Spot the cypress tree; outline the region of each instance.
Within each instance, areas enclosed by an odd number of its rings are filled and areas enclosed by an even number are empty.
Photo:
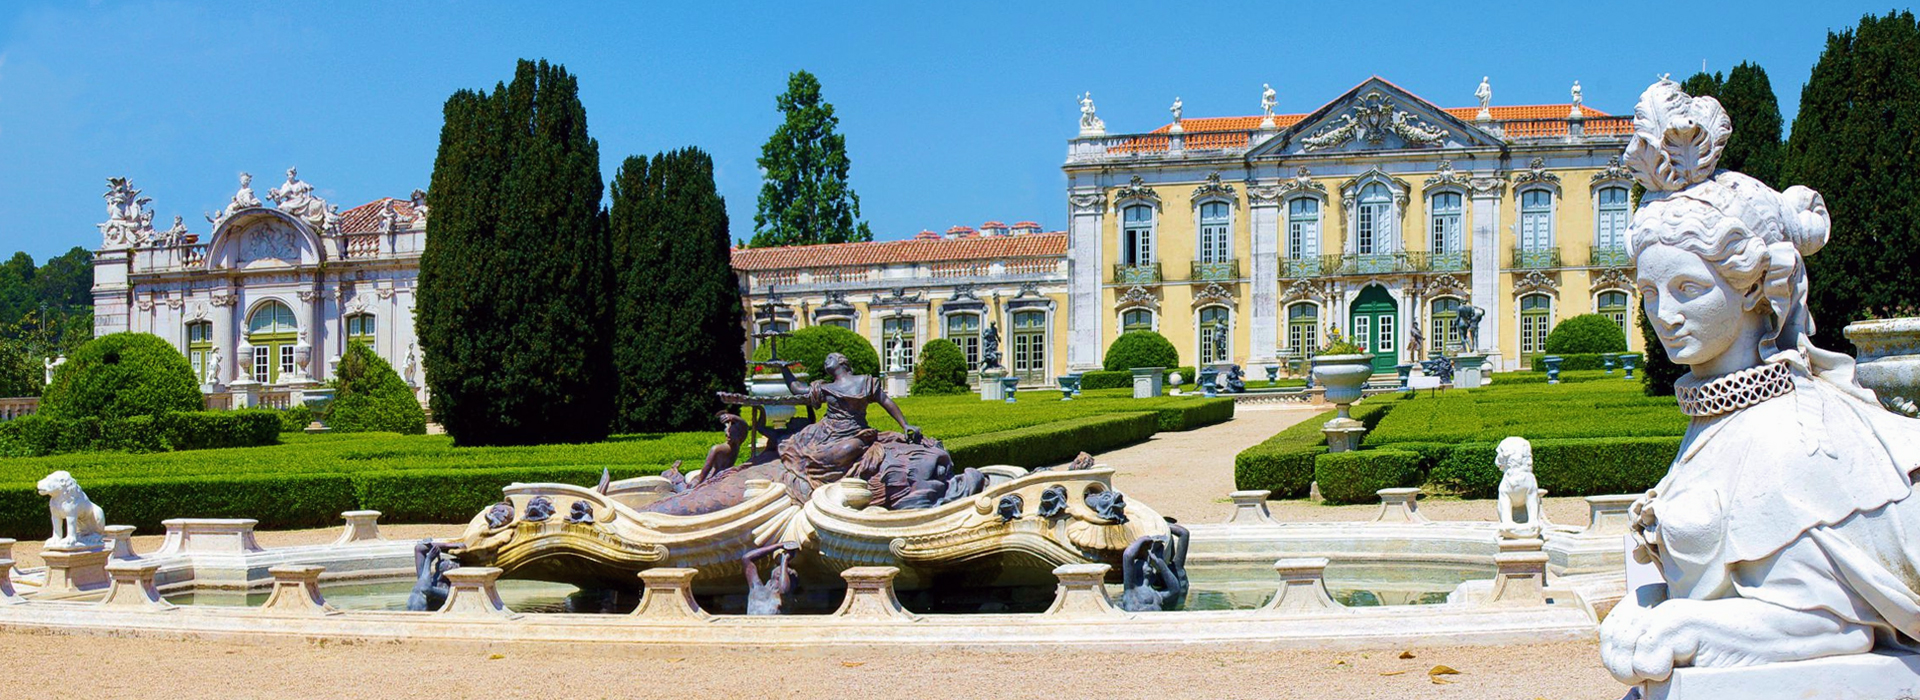
[[[1783,121],[1777,99],[1765,70],[1756,64],[1742,62],[1728,73],[1716,96],[1730,116],[1734,129],[1721,158],[1720,167],[1745,173],[1777,188],[1780,184]]]
[[[512,81],[487,93],[462,89],[449,98],[431,182],[433,209],[421,265],[416,316],[434,417],[460,445],[595,441],[605,437],[612,416],[610,269],[597,144],[589,135],[576,79],[559,65],[521,60]]]
[[[1710,74],[1703,71],[1691,76],[1682,82],[1682,90],[1689,95],[1698,97],[1707,96],[1717,97],[1724,83],[1724,76],[1718,72]]]
[[[1913,14],[1902,11],[1881,17],[1865,16],[1856,28],[1829,34],[1827,44],[1802,92],[1801,106],[1787,143],[1783,182],[1809,186],[1822,194],[1833,221],[1830,241],[1821,252],[1806,259],[1811,280],[1810,309],[1817,322],[1816,345],[1847,352],[1853,348],[1840,332],[1847,323],[1872,316],[1908,315],[1920,294],[1920,275],[1913,274],[1920,247],[1920,162],[1913,157],[1920,149],[1920,29]]]
[[[759,195],[753,247],[818,244],[873,240],[866,222],[855,223],[859,213],[859,199],[847,183],[850,161],[846,153],[845,137],[835,132],[838,121],[831,104],[823,100],[819,81],[805,70],[790,74],[788,90],[776,99],[785,120],[765,144],[758,163],[766,178]]]
[[[616,292],[613,358],[617,379],[615,430],[622,432],[656,432],[712,429],[711,416],[722,408],[715,395],[719,391],[740,391],[745,372],[743,312],[737,279],[730,263],[731,250],[724,199],[716,191],[711,156],[693,147],[647,157],[628,157],[614,177],[609,223]]]

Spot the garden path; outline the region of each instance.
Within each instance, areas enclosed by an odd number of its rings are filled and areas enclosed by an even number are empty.
[[[1094,454],[1097,461],[1115,468],[1114,486],[1124,493],[1163,514],[1188,523],[1220,522],[1233,511],[1228,494],[1234,490],[1234,461],[1237,453],[1323,411],[1325,407],[1237,405],[1233,420],[1183,432],[1159,432],[1145,442],[1114,450]]]

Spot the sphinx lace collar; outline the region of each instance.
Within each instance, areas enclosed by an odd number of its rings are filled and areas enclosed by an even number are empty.
[[[1676,397],[1683,413],[1689,416],[1700,417],[1720,415],[1748,407],[1793,392],[1794,386],[1789,368],[1786,362],[1768,362],[1757,366],[1733,372],[1705,381],[1693,379],[1690,374],[1675,382]]]

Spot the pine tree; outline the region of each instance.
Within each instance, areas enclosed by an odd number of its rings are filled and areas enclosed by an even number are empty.
[[[1724,76],[1718,72],[1710,74],[1703,71],[1690,76],[1682,84],[1682,90],[1689,95],[1697,97],[1710,96],[1717,97],[1724,83]]]
[[[1833,220],[1830,242],[1817,254],[1809,257],[1810,309],[1817,322],[1816,345],[1846,352],[1853,348],[1840,331],[1848,323],[1875,315],[1909,315],[1920,296],[1920,275],[1913,274],[1920,251],[1920,161],[1913,157],[1920,149],[1920,28],[1911,12],[1896,12],[1883,17],[1865,16],[1856,28],[1829,34],[1827,44],[1801,94],[1801,107],[1792,128],[1784,160],[1783,183],[1809,186],[1822,195]]]
[[[1731,118],[1734,130],[1720,160],[1720,167],[1745,173],[1775,187],[1779,187],[1783,144],[1781,139],[1783,122],[1777,99],[1765,70],[1756,64],[1742,62],[1728,73],[1716,96]]]
[[[785,120],[765,144],[758,164],[765,175],[755,218],[755,234],[750,244],[755,247],[872,241],[872,233],[865,222],[855,222],[859,214],[859,199],[847,183],[850,162],[846,152],[845,137],[834,132],[838,122],[831,104],[822,99],[820,82],[811,74],[803,70],[790,75],[788,90],[776,100]]]
[[[621,432],[712,430],[711,416],[721,408],[715,392],[740,390],[745,372],[745,334],[738,283],[730,263],[731,250],[725,204],[714,183],[712,158],[694,147],[647,157],[628,157],[615,176],[609,220],[616,293],[613,358],[618,380],[615,429]]]
[[[433,209],[421,265],[416,316],[434,417],[460,445],[595,441],[605,437],[610,423],[612,402],[610,272],[597,143],[589,136],[576,78],[557,65],[522,60],[511,83],[496,85],[491,94],[466,89],[450,96],[431,182]]]

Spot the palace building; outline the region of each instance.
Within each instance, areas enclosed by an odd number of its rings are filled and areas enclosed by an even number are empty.
[[[1484,309],[1479,345],[1497,369],[1520,369],[1543,350],[1547,332],[1560,319],[1598,311],[1620,322],[1633,350],[1641,345],[1632,315],[1632,272],[1625,249],[1631,179],[1619,159],[1631,130],[1629,117],[1609,116],[1574,102],[1553,105],[1495,106],[1483,81],[1479,107],[1442,108],[1374,76],[1307,115],[1272,115],[1270,92],[1264,116],[1180,119],[1146,133],[1109,134],[1085,97],[1080,136],[1070,140],[1066,163],[1070,269],[1068,369],[1097,369],[1107,345],[1127,329],[1157,329],[1180,349],[1183,364],[1223,362],[1263,366],[1310,354],[1334,328],[1375,354],[1377,372],[1462,345],[1452,319],[1465,303]],[[1222,354],[1212,336],[1227,334]]]

